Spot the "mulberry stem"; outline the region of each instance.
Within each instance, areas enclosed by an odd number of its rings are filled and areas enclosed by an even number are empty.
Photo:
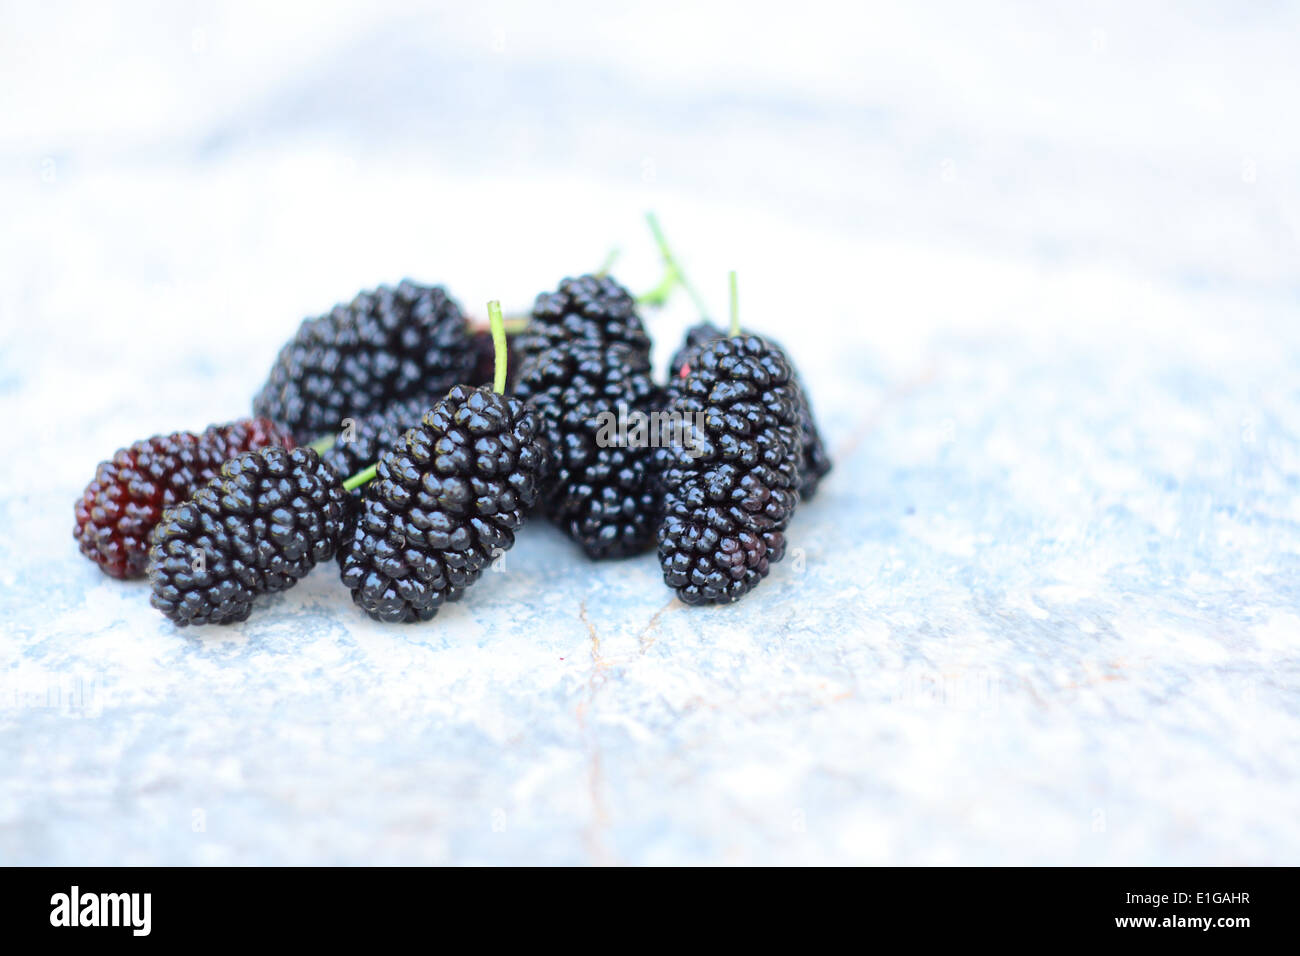
[[[378,462],[376,462],[360,472],[350,477],[343,482],[343,488],[349,492],[371,481],[375,477]]]
[[[493,300],[488,303],[488,310],[495,355],[494,384],[494,391],[498,394],[504,394],[506,386],[507,376],[508,348],[503,316],[499,300]]]
[[[671,266],[667,266],[663,280],[652,290],[635,297],[638,304],[654,307],[661,307],[665,305],[671,293],[676,287],[680,280],[680,274]]]
[[[687,293],[694,303],[702,318],[707,320],[709,309],[695,288],[686,277],[669,246],[657,218],[653,212],[647,212],[646,219],[664,262],[666,273],[664,280],[657,288],[644,296],[637,298],[639,302],[654,305],[663,305],[669,294],[676,285],[680,285]]]
[[[599,270],[596,274],[599,278],[606,276],[620,257],[622,249],[616,246],[609,250]]]
[[[319,438],[307,446],[317,452],[318,455],[323,454],[333,448],[338,438],[332,434]]]
[[[740,335],[741,331],[739,316],[737,274],[735,270],[730,270],[729,275],[730,328],[728,336],[733,337]]]

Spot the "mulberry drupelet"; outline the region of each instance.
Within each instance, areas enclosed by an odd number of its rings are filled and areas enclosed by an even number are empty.
[[[340,481],[310,447],[287,449],[271,447],[241,454],[224,463],[218,476],[186,501],[168,510],[155,530],[147,568],[152,590],[151,604],[178,625],[225,624],[246,620],[256,596],[291,588],[319,562],[332,558],[344,529],[348,499]]]
[[[243,452],[269,446],[293,448],[293,440],[270,420],[257,418],[210,426],[203,433],[184,432],[155,436],[122,449],[98,466],[95,476],[76,503],[74,533],[81,551],[107,574],[121,579],[145,575],[152,532],[166,509],[186,499],[215,476],[227,459]]]
[[[663,517],[658,530],[659,556],[666,583],[685,604],[728,603],[738,600],[758,584],[785,554],[785,531],[797,504],[801,476],[800,393],[784,353],[756,335],[735,335],[704,346],[693,356],[688,374],[670,382],[667,413],[689,422],[703,415],[703,434],[696,432],[690,445],[664,447],[656,456],[663,501]]]
[[[459,307],[441,287],[426,287],[407,280],[395,288],[383,287],[359,294],[350,304],[337,306],[325,316],[305,320],[291,341],[283,347],[264,386],[254,400],[254,411],[287,427],[301,445],[338,431],[344,418],[357,418],[381,410],[396,401],[422,395],[441,395],[454,384],[472,380],[478,356],[467,323]]]

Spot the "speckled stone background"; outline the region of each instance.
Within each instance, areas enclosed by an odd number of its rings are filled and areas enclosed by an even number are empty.
[[[0,863],[1300,863],[1300,394],[1299,138],[1285,94],[1300,85],[1295,7],[1110,3],[1055,14],[1035,5],[658,5],[620,14],[603,5],[333,6],[297,7],[7,5],[0,14],[0,424]],[[618,275],[637,289],[655,284],[658,265],[639,216],[655,207],[698,283],[720,308],[726,268],[739,269],[745,322],[785,340],[801,363],[838,464],[822,495],[795,517],[792,556],[742,605],[690,610],[668,600],[653,556],[593,567],[548,526],[529,526],[499,572],[425,627],[384,627],[365,620],[325,567],[233,628],[178,632],[148,607],[146,584],[109,581],[75,552],[71,504],[99,460],[134,438],[239,416],[296,322],[383,280],[444,281],[472,312],[496,296],[514,308],[622,244]],[[661,366],[693,314],[685,298],[650,319]]]

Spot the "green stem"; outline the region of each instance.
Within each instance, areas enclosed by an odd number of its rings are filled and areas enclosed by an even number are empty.
[[[665,283],[661,283],[661,289],[670,278],[674,284],[680,284],[692,300],[700,314],[701,318],[707,320],[709,311],[706,303],[686,276],[668,244],[657,218],[653,212],[647,212],[646,219],[662,257],[668,274],[665,278]]]
[[[508,346],[503,316],[499,300],[493,300],[488,303],[489,319],[495,352],[494,391],[498,394],[504,394],[507,380]]]
[[[327,435],[316,440],[307,446],[314,450],[319,454],[323,454],[333,448],[337,440],[337,436],[333,435]]]
[[[741,330],[739,318],[738,292],[737,285],[737,274],[735,270],[730,270],[729,275],[730,326],[729,336],[734,337],[740,335]]]
[[[673,289],[678,285],[680,277],[674,267],[667,266],[664,277],[660,284],[653,289],[636,297],[636,303],[654,307],[661,307],[665,305]]]
[[[371,465],[367,468],[345,480],[342,487],[349,492],[371,481],[376,476],[377,463]]]
[[[615,246],[609,250],[599,270],[595,275],[602,277],[607,275],[619,258],[621,254],[621,248]]]

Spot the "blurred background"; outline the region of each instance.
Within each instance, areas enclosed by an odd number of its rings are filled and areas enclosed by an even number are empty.
[[[1297,861],[1300,639],[1300,402],[1296,391],[1300,134],[1292,121],[1300,9],[1291,4],[791,4],[9,3],[0,6],[0,411],[12,448],[0,466],[0,756],[0,863],[580,862],[1207,863]],[[326,568],[241,627],[179,635],[148,608],[145,586],[107,581],[74,551],[70,506],[101,458],[138,437],[239,417],[296,323],[383,281],[443,282],[472,314],[499,297],[510,312],[621,247],[615,274],[637,292],[655,285],[661,268],[641,216],[654,208],[695,284],[723,312],[726,269],[739,270],[743,320],[791,346],[831,444],[838,470],[791,533],[805,555],[736,608],[689,613],[667,601],[653,557],[593,569],[545,527],[523,537],[500,584],[424,628],[391,630],[361,619]],[[661,367],[696,312],[682,296],[648,320]]]

